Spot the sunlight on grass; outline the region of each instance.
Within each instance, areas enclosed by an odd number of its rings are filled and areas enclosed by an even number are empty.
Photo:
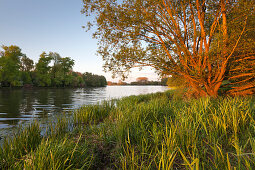
[[[26,128],[21,130],[13,139],[6,139],[0,151],[1,165],[2,168],[34,169],[41,168],[46,169],[50,167],[54,169],[74,169],[72,168],[99,169],[105,168],[114,169],[182,169],[251,169],[255,167],[255,115],[254,98],[228,97],[215,99],[211,98],[207,98],[184,100],[178,96],[174,96],[173,92],[169,92],[127,97],[119,100],[114,100],[96,105],[84,106],[77,110],[70,117],[59,117],[57,121],[48,128],[46,136],[42,137],[38,123],[33,124]]]

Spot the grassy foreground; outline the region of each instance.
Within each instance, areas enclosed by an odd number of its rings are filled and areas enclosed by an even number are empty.
[[[84,169],[236,169],[251,169],[255,168],[255,98],[221,98],[215,99],[207,98],[188,100],[183,100],[174,95],[170,90],[169,92],[127,97],[119,100],[115,100],[96,105],[84,106],[74,112],[71,117],[69,116],[59,118],[56,122],[49,125],[45,135],[41,137],[41,130],[39,124],[35,122],[28,127],[22,129],[11,139],[5,139],[4,143],[0,151],[0,167],[3,169],[75,169],[79,168]]]

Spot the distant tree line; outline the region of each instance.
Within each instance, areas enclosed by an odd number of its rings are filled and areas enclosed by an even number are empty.
[[[167,86],[167,79],[163,78],[165,79],[163,79],[160,81],[145,81],[143,82],[144,81],[139,81],[131,82],[130,85],[158,85]]]
[[[149,81],[147,77],[138,77],[135,82],[131,82],[130,85],[161,85],[166,86],[167,84],[167,78],[162,78],[161,81]]]
[[[159,81],[149,81],[147,77],[139,77],[135,80],[137,81],[129,82],[131,83],[124,82],[120,80],[119,80],[118,84],[117,82],[113,82],[109,81],[106,83],[111,86],[112,85],[123,85],[121,86],[126,85],[154,85],[167,86],[168,78],[166,77],[167,78],[163,78]]]
[[[39,87],[97,87],[106,86],[107,82],[104,76],[95,75],[91,73],[82,73],[72,71],[74,64],[74,60],[69,57],[61,57],[58,53],[54,52],[49,52],[48,54],[45,52],[42,53],[37,63],[34,63],[34,61],[21,52],[21,48],[12,44],[11,46],[2,46],[3,51],[0,51],[0,87],[30,87],[34,86]]]

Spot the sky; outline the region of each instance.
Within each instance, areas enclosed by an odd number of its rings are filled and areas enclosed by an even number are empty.
[[[103,72],[103,61],[101,57],[96,54],[97,48],[97,40],[91,38],[94,30],[87,32],[82,28],[90,18],[86,18],[86,16],[81,14],[82,4],[82,0],[0,0],[0,45],[16,45],[20,47],[23,53],[36,62],[38,61],[40,55],[43,51],[48,52],[50,51],[59,53],[63,57],[70,57],[75,60],[75,65],[73,69],[74,71],[85,72],[90,72],[95,74],[104,75],[108,81],[117,81],[121,78],[112,79],[111,74]],[[134,69],[130,75],[125,81],[129,82],[134,81],[138,77],[144,76],[149,78],[149,80],[157,80],[158,77],[151,68],[146,68],[141,71]]]

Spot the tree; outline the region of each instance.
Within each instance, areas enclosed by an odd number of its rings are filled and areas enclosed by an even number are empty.
[[[142,82],[141,83],[143,82],[144,83],[148,82],[148,78],[146,77],[140,77],[136,78],[137,83],[138,82]]]
[[[25,55],[24,54],[21,58],[21,63],[20,67],[21,73],[21,79],[24,85],[25,84],[31,84],[32,82],[32,71],[34,67],[34,63],[32,59],[29,58]]]
[[[63,84],[64,86],[69,85],[71,85],[73,77],[72,74],[72,69],[74,65],[74,60],[69,57],[63,57],[65,58],[61,58],[61,65],[62,73],[64,78],[63,80]]]
[[[21,71],[30,72],[32,71],[34,67],[34,63],[32,59],[29,58],[25,55],[24,54],[21,58]]]
[[[72,87],[84,87],[85,85],[85,83],[82,76],[82,73],[78,72],[72,72],[72,76],[73,78],[71,83]]]
[[[249,1],[221,0],[217,1],[209,0],[127,0],[120,1],[116,0],[83,0],[84,4],[83,13],[87,15],[91,15],[95,16],[95,21],[98,27],[94,35],[99,41],[100,46],[98,52],[103,58],[105,62],[104,67],[106,71],[110,71],[114,74],[120,74],[126,76],[125,73],[134,67],[149,66],[154,67],[160,74],[167,75],[172,75],[183,79],[190,87],[190,92],[197,96],[217,96],[219,88],[221,87],[223,80],[231,78],[226,76],[230,66],[234,61],[238,65],[241,61],[245,63],[249,60],[254,64],[254,60],[245,58],[248,56],[244,53],[236,53],[240,44],[249,32],[247,28],[248,21],[254,14],[254,1]],[[246,11],[240,15],[233,18],[233,10],[238,9],[241,3],[248,8],[241,8]],[[236,78],[246,76],[250,81],[254,80],[254,71],[247,73],[240,73],[234,76]],[[254,84],[248,87],[238,84],[239,90],[254,88]],[[238,26],[235,32],[231,32],[227,27],[234,27]],[[89,21],[88,28],[93,25]],[[253,29],[254,33],[254,25],[252,25]]]
[[[63,78],[61,72],[61,65],[60,63],[61,57],[58,53],[54,52],[49,52],[49,56],[51,57],[53,61],[53,65],[51,69],[51,85],[54,86],[62,86],[62,80]]]
[[[226,70],[226,75],[225,80],[227,80],[224,87],[231,89],[227,93],[246,95],[244,94],[253,94],[255,87],[255,55],[254,57],[255,51],[255,18],[254,11],[250,14],[251,11],[250,8],[254,8],[254,4],[250,6],[250,3],[245,1],[240,1],[239,4],[234,7],[229,13],[228,18],[234,18],[228,26],[229,27],[228,38],[229,39],[228,43],[232,43],[236,42],[235,35],[243,31],[243,27],[241,25],[244,21],[242,21],[244,16],[248,17],[245,21],[246,22],[245,29],[241,39],[240,39],[238,44],[233,52],[233,56],[230,60]]]
[[[50,73],[51,67],[49,65],[52,60],[52,57],[48,56],[44,51],[40,56],[40,58],[37,64],[36,65],[35,71],[36,73],[37,85],[45,87],[43,86],[50,86],[51,84],[51,78]]]
[[[49,56],[53,59],[54,63],[51,69],[51,81],[53,86],[61,86],[63,87],[67,85],[71,85],[73,77],[71,73],[74,64],[74,60],[69,57],[66,57],[62,58],[58,53],[54,52],[55,53],[51,52],[50,51]]]
[[[3,50],[0,55],[0,77],[1,85],[4,86],[19,86],[21,85],[20,76],[20,70],[19,72],[20,66],[20,59],[23,54],[22,55],[21,50],[18,46],[12,45],[10,46],[2,46]]]
[[[168,77],[163,77],[160,82],[160,85],[167,86]]]
[[[85,81],[86,86],[91,87],[102,87],[107,85],[107,82],[105,77],[103,76],[95,75],[91,73],[85,72],[87,73],[85,73],[81,76],[83,76],[84,83]]]

